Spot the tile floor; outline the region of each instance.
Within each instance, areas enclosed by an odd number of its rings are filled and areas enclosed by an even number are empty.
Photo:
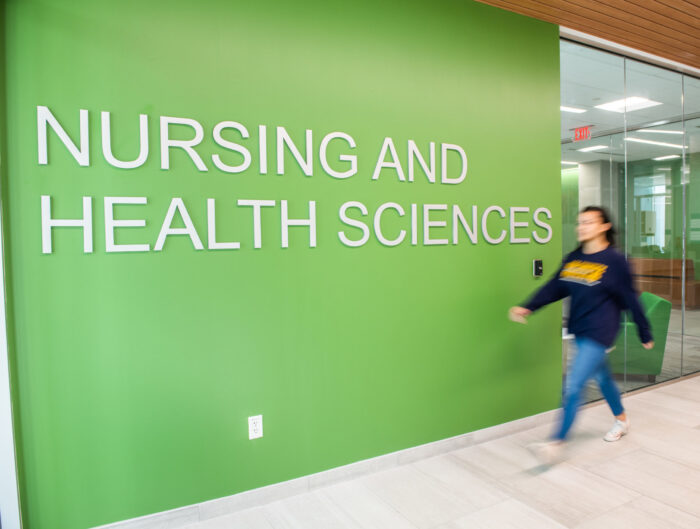
[[[526,449],[527,444],[546,437],[552,426],[542,426],[522,432],[316,490],[262,506],[190,525],[186,529],[521,529],[575,528],[579,529],[620,528],[700,529],[700,375],[626,396],[625,401],[632,423],[631,433],[615,443],[605,443],[601,438],[611,425],[611,414],[604,404],[593,404],[580,412],[564,461],[552,467],[541,466]]]

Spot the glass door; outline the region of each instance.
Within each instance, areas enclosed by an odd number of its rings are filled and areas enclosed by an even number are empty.
[[[624,390],[628,391],[700,370],[700,81],[665,69],[566,41],[561,42],[561,161],[563,224],[562,242],[565,255],[577,247],[575,224],[577,213],[588,205],[602,206],[609,210],[618,233],[617,249],[626,255],[631,267],[634,283],[651,324],[656,344],[651,352],[642,348],[635,325],[626,319],[622,323],[615,349],[608,355],[611,369]],[[563,329],[563,354],[565,363],[572,355],[572,340]],[[599,390],[591,384],[588,401],[600,398]],[[567,327],[565,303],[563,323]]]

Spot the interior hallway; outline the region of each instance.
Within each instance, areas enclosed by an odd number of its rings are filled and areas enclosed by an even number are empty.
[[[187,526],[187,529],[344,529],[583,528],[680,528],[697,529],[700,525],[700,375],[646,390],[625,397],[625,403],[632,422],[630,434],[615,443],[606,443],[601,438],[613,423],[607,405],[595,403],[582,410],[575,424],[571,443],[562,463],[550,468],[540,466],[525,445],[544,438],[552,427],[543,426],[313,491],[262,506]]]

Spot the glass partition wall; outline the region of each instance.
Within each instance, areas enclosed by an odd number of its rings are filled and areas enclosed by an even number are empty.
[[[684,134],[686,147],[681,168],[681,181],[685,188],[685,250],[686,266],[685,275],[686,279],[685,290],[685,310],[683,314],[683,344],[682,373],[687,374],[700,371],[700,79],[684,76],[683,81],[684,107]]]
[[[602,205],[610,211],[617,231],[617,248],[629,258],[635,285],[653,329],[656,345],[650,352],[642,348],[633,322],[624,321],[615,348],[609,355],[611,369],[625,391],[700,371],[700,80],[689,76],[567,41],[561,41],[561,127],[563,231],[563,250],[565,254],[576,248],[575,224],[578,211],[589,205]],[[572,341],[564,330],[563,353],[565,362],[572,356]],[[593,383],[589,389],[588,400],[601,398]]]

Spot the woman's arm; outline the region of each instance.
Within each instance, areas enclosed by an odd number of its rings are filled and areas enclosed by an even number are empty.
[[[520,323],[526,323],[526,319],[531,313],[548,304],[562,299],[568,295],[567,289],[563,286],[559,280],[560,273],[563,267],[563,262],[555,275],[532,296],[530,300],[521,306],[515,306],[510,308],[509,313],[510,320]]]
[[[550,280],[537,291],[522,307],[532,312],[533,312],[546,305],[562,299],[568,296],[568,290],[559,279],[560,274],[564,265],[563,263]]]

